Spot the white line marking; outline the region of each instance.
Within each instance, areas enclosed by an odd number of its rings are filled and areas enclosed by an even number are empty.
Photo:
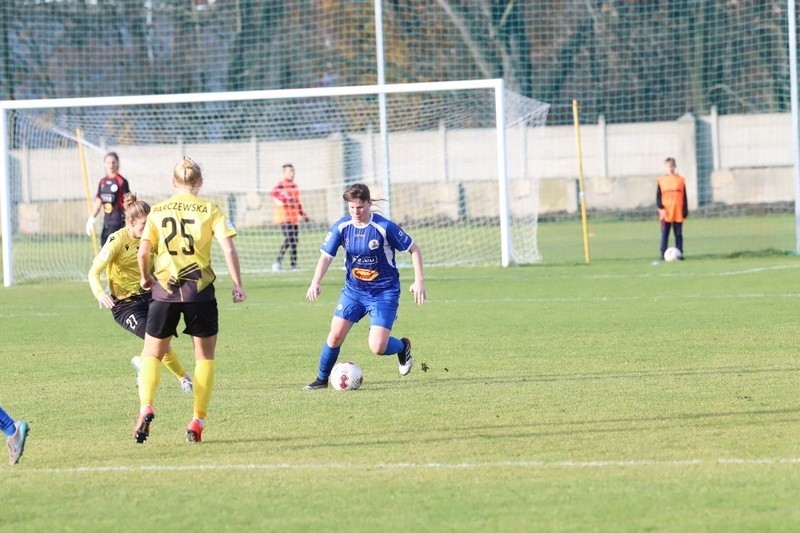
[[[12,469],[1,469],[0,473],[5,472],[52,474],[65,474],[139,472],[231,471],[326,470],[336,469],[343,470],[388,469],[430,470],[458,470],[510,468],[544,469],[548,468],[565,469],[640,467],[725,466],[800,465],[800,458],[795,457],[787,458],[738,458],[663,460],[650,460],[540,461],[536,460],[520,461],[477,462],[443,463],[436,462],[422,463],[378,463],[370,464],[348,463],[285,463],[263,464],[250,463],[242,464],[167,465],[113,466],[91,466],[56,468],[28,469],[23,466]]]

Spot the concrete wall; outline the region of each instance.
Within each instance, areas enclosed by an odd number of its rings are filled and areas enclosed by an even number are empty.
[[[587,204],[590,209],[652,209],[655,201],[655,179],[662,171],[665,156],[676,157],[679,172],[687,178],[690,210],[702,203],[746,203],[794,200],[790,117],[787,113],[739,116],[684,116],[673,122],[583,125],[580,131]],[[152,201],[172,194],[171,169],[183,153],[203,163],[206,194],[215,193],[222,204],[235,200],[237,224],[244,227],[271,224],[272,204],[267,193],[279,178],[283,162],[293,162],[311,217],[325,222],[342,215],[341,183],[363,181],[370,185],[375,196],[385,196],[379,170],[380,152],[377,132],[344,137],[339,134],[328,139],[191,145],[180,143],[152,146],[108,146],[121,155],[121,170],[141,198]],[[433,131],[390,133],[391,176],[394,192],[391,216],[399,220],[425,213],[444,219],[496,216],[498,198],[495,131],[477,129],[449,131],[442,128]],[[528,216],[532,213],[574,212],[578,210],[578,168],[575,129],[570,126],[512,129],[507,132],[510,203],[513,216]],[[84,181],[75,149],[21,149],[12,152],[12,192],[22,228],[44,227],[50,210],[81,214],[103,171],[102,152],[87,152],[90,176]],[[530,205],[538,187],[538,206]]]

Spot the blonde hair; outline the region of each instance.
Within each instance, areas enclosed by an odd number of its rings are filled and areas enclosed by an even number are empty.
[[[149,204],[143,201],[137,200],[137,197],[135,193],[130,192],[123,195],[123,205],[125,220],[130,221],[141,218],[146,218],[151,209]]]
[[[192,193],[196,193],[202,185],[203,177],[200,165],[189,157],[185,156],[176,164],[173,170],[173,178],[177,184],[189,188]]]

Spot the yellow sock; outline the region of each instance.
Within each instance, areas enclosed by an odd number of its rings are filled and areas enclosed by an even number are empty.
[[[141,358],[141,369],[139,375],[139,388],[140,406],[153,405],[155,394],[160,382],[161,376],[161,363],[156,357],[146,356],[143,354]]]
[[[210,401],[215,379],[215,360],[198,360],[195,365],[194,386],[194,418],[205,419]]]
[[[183,366],[177,353],[173,349],[163,356],[162,361],[163,365],[179,379],[183,379],[187,374],[186,370]]]

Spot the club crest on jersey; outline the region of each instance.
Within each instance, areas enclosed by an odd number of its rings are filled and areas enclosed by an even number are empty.
[[[369,241],[368,246],[370,250],[374,250],[378,248],[379,246],[379,242],[377,239],[373,239]]]
[[[352,275],[357,279],[361,281],[372,281],[376,279],[379,274],[377,270],[366,269],[358,268],[353,268],[351,271]]]

